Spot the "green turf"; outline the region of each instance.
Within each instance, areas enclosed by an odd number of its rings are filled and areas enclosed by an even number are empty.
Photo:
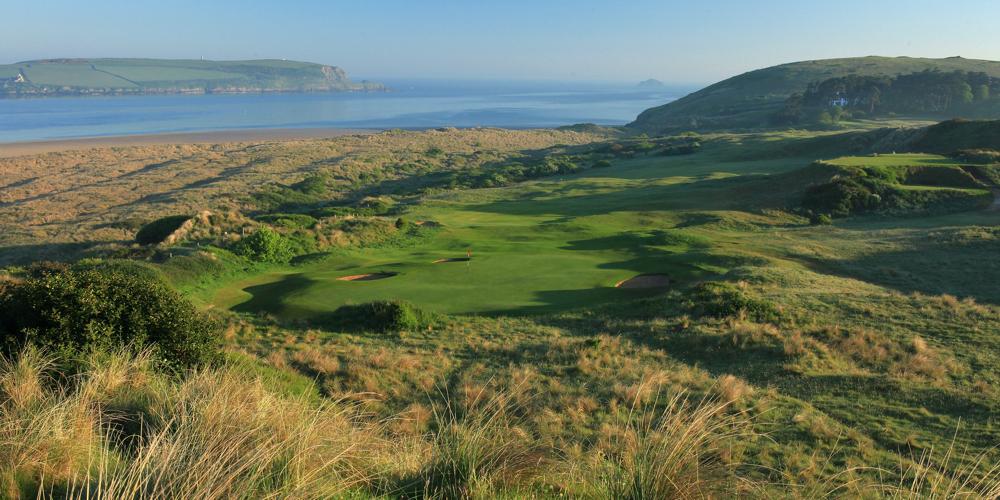
[[[427,197],[406,216],[413,220],[434,220],[442,227],[407,245],[337,251],[326,258],[306,264],[275,268],[266,272],[212,285],[200,295],[216,306],[244,312],[267,312],[286,319],[314,318],[329,313],[341,305],[381,299],[404,299],[436,312],[474,314],[524,314],[562,311],[647,295],[656,292],[616,289],[615,283],[645,273],[667,274],[678,287],[720,276],[738,267],[765,263],[801,246],[840,247],[863,261],[873,258],[860,250],[843,246],[855,238],[837,228],[810,228],[804,219],[773,211],[793,204],[806,184],[799,174],[779,175],[802,170],[812,162],[808,157],[740,161],[754,146],[720,141],[697,155],[676,158],[650,157],[620,161],[614,167],[503,188],[457,191]],[[935,287],[921,279],[906,283],[894,279],[902,289],[961,294],[963,288],[991,301],[1000,298],[976,281],[943,280]],[[838,158],[837,165],[933,165],[949,163],[944,157],[926,155]],[[929,219],[901,218],[875,239],[895,239],[915,228],[936,227]],[[878,271],[845,264],[842,258],[822,261],[822,265],[885,283]],[[398,273],[389,279],[359,282],[338,281],[339,276],[384,272]],[[870,224],[883,224],[878,216],[847,222],[863,234]],[[464,257],[468,248],[474,253],[470,262],[432,263],[439,259]],[[956,219],[943,215],[940,224],[953,225]],[[922,186],[902,186],[914,190],[947,189]],[[797,255],[792,262],[812,265]],[[987,222],[972,217],[968,223]]]
[[[234,77],[231,73],[208,69],[188,68],[178,68],[150,65],[146,66],[140,65],[116,64],[98,64],[95,68],[120,76],[129,80],[142,83],[147,82],[162,82],[174,80],[221,80]]]
[[[952,166],[961,164],[954,160],[943,156],[930,154],[914,153],[907,154],[884,154],[876,156],[852,157],[843,157],[827,161],[827,163],[843,166],[861,167],[865,166],[888,167],[929,166]]]

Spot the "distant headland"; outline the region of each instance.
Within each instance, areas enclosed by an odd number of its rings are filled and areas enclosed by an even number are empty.
[[[29,97],[95,95],[198,94],[243,93],[385,91],[383,84],[367,81],[353,82],[340,67],[298,61],[276,60],[219,61],[201,60],[123,59],[101,58],[97,59],[54,59],[27,61],[0,66],[0,97]]]

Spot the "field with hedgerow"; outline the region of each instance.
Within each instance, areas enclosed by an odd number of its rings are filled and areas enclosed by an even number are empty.
[[[1000,496],[1000,212],[996,200],[1000,175],[992,145],[960,131],[984,123],[949,122],[927,128],[804,132],[797,131],[650,137],[591,126],[541,131],[463,130],[399,131],[315,141],[97,149],[0,160],[0,266],[0,498],[645,498],[760,497],[963,498]]]

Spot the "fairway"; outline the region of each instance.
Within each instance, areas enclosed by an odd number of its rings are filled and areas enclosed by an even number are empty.
[[[648,290],[615,289],[618,282],[646,272],[689,277],[697,271],[666,260],[658,263],[653,255],[687,252],[686,244],[659,240],[653,228],[637,232],[639,214],[628,212],[580,217],[569,220],[559,214],[515,215],[487,212],[473,200],[435,200],[420,208],[420,219],[437,221],[442,225],[408,247],[338,252],[318,262],[278,270],[225,286],[214,299],[216,305],[243,311],[266,311],[291,319],[330,311],[341,305],[381,299],[404,299],[442,313],[519,313],[555,311],[649,294]],[[372,273],[398,273],[385,279],[345,281],[343,277]],[[463,262],[470,248],[473,258]]]
[[[215,307],[250,313],[266,312],[284,320],[314,319],[330,313],[343,305],[395,299],[405,300],[431,311],[453,314],[516,315],[559,312],[650,295],[720,277],[737,268],[779,261],[801,266],[839,246],[822,264],[878,282],[880,270],[844,262],[860,249],[844,243],[873,234],[892,242],[907,234],[911,226],[925,228],[929,219],[897,219],[892,230],[867,233],[881,224],[877,219],[850,222],[852,237],[838,229],[810,227],[805,220],[774,211],[796,202],[804,186],[792,186],[784,174],[806,168],[813,159],[740,160],[765,145],[719,142],[696,156],[671,158],[650,157],[621,161],[612,168],[492,189],[450,191],[425,197],[410,209],[407,218],[437,223],[403,245],[338,250],[298,265],[270,267],[264,271],[216,283],[197,295]],[[844,157],[827,162],[834,165],[890,167],[955,165],[943,156],[902,154],[877,157]],[[977,279],[944,278],[937,284],[906,284],[905,289],[925,289],[939,293],[983,289],[980,299],[995,299]],[[620,283],[642,275],[660,275],[668,287],[616,287]],[[347,276],[387,273],[382,279],[346,280]],[[933,218],[943,227],[953,227],[956,217]],[[903,190],[955,190],[908,185]],[[470,249],[473,258],[464,261]]]
[[[436,221],[440,226],[402,247],[340,250],[316,262],[277,268],[261,274],[222,284],[208,299],[214,306],[246,312],[267,312],[285,319],[307,318],[330,312],[340,306],[380,299],[403,299],[437,312],[468,314],[524,314],[560,311],[655,294],[664,287],[615,287],[619,283],[644,274],[662,275],[673,284],[685,284],[725,273],[735,259],[710,251],[705,231],[680,228],[692,225],[692,220],[714,220],[707,211],[718,210],[722,219],[731,207],[727,194],[742,183],[731,179],[735,172],[714,171],[720,156],[707,154],[701,159],[643,159],[624,162],[612,172],[595,172],[503,188],[446,193],[424,199],[409,215],[414,220]],[[753,162],[727,165],[749,173],[776,172],[806,164],[803,159],[783,162]],[[385,280],[341,281],[346,276],[385,272],[397,274]],[[469,249],[472,259],[462,262]]]

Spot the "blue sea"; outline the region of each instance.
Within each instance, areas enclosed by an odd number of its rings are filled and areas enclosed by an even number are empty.
[[[289,128],[363,128],[367,129],[489,126],[511,128],[553,127],[581,123],[620,125],[630,122],[644,109],[671,101],[691,90],[679,87],[641,88],[634,85],[617,84],[545,82],[465,82],[426,80],[394,81],[384,81],[392,91],[383,93],[185,95],[0,99],[0,143],[73,138],[198,131]]]

